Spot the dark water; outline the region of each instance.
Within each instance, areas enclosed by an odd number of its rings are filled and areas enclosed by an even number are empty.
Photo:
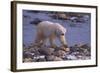
[[[49,12],[37,12],[25,10],[23,10],[23,44],[27,46],[28,46],[32,43],[34,42],[36,34],[36,26],[35,26],[29,23],[36,18],[38,18],[42,20],[49,20],[47,21],[57,22],[64,26],[67,30],[66,35],[66,41],[67,41],[69,46],[71,46],[75,44],[80,44],[80,43],[84,44],[88,43],[89,45],[91,41],[90,38],[90,34],[91,36],[90,31],[91,33],[90,26],[90,14],[86,14],[87,15],[89,16],[86,21],[84,20],[86,22],[73,22],[70,20],[55,19],[52,18],[48,15],[53,13]],[[55,41],[59,46],[60,42],[59,44],[58,40]],[[75,13],[78,14],[80,13]],[[83,18],[85,19],[87,18]],[[85,13],[84,15],[85,16]]]

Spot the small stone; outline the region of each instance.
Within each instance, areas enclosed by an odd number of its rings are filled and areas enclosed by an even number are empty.
[[[34,62],[39,62],[46,61],[45,56],[43,55],[37,55],[39,56],[34,56],[33,59]]]
[[[32,62],[33,61],[32,58],[27,58],[23,59],[23,62]]]
[[[23,58],[33,58],[34,53],[32,53],[28,51],[24,51],[23,54]]]
[[[54,61],[63,61],[63,59],[59,57],[56,57],[55,55]]]
[[[70,50],[70,48],[67,48],[63,46],[61,46],[58,48],[67,52],[71,51]]]
[[[48,55],[50,56],[46,56],[46,60],[49,61],[53,61],[55,57],[54,55]]]
[[[34,48],[30,48],[29,51],[31,52],[35,52],[35,49]]]
[[[66,54],[66,52],[62,50],[58,50],[54,52],[54,55],[58,57],[63,58]]]
[[[46,57],[43,55],[44,56],[40,55],[42,56],[37,55],[39,56],[34,56],[34,59],[40,59],[41,58],[42,59]]]
[[[77,57],[74,55],[68,55],[65,57],[69,60],[77,60]]]

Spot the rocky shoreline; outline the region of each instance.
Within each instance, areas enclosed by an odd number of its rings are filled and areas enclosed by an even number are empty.
[[[88,44],[84,44],[80,45],[81,44],[75,44],[75,45],[68,47],[70,48],[65,48],[61,46],[60,47],[52,48],[49,46],[40,46],[42,47],[38,46],[30,46],[26,48],[24,44],[23,53],[23,62],[26,62],[24,63],[29,62],[39,62],[54,61],[63,61],[67,60],[65,61],[70,60],[84,60],[91,59],[91,49]]]

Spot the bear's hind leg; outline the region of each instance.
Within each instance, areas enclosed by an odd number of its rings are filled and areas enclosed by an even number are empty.
[[[44,41],[43,42],[43,37],[42,36],[38,34],[38,36],[36,36],[35,43],[35,45],[40,46],[42,45]]]

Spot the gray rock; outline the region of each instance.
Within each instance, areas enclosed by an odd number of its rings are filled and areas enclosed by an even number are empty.
[[[45,57],[44,59],[42,59],[41,58],[36,61],[38,62],[42,62],[46,61]]]
[[[30,52],[35,54],[36,55],[40,55],[40,54],[38,50],[40,49],[36,47],[32,48],[29,49]]]
[[[66,54],[66,52],[62,50],[58,50],[54,52],[54,55],[58,57],[63,58]]]
[[[43,47],[39,49],[40,54],[45,55],[52,55],[54,52],[54,48]]]
[[[23,62],[32,62],[33,61],[32,58],[25,58],[24,57]]]
[[[53,55],[48,55],[50,56],[46,56],[46,60],[49,61],[54,61],[55,56]]]
[[[68,55],[67,54],[66,59],[71,60],[77,60],[77,57],[74,55]]]
[[[63,61],[63,59],[59,57],[55,56],[54,61]]]
[[[32,53],[28,51],[24,51],[23,54],[23,58],[33,58],[34,53]]]
[[[43,55],[38,56],[40,55],[36,56],[34,56],[33,61],[35,62],[39,62],[46,61],[45,56]]]

